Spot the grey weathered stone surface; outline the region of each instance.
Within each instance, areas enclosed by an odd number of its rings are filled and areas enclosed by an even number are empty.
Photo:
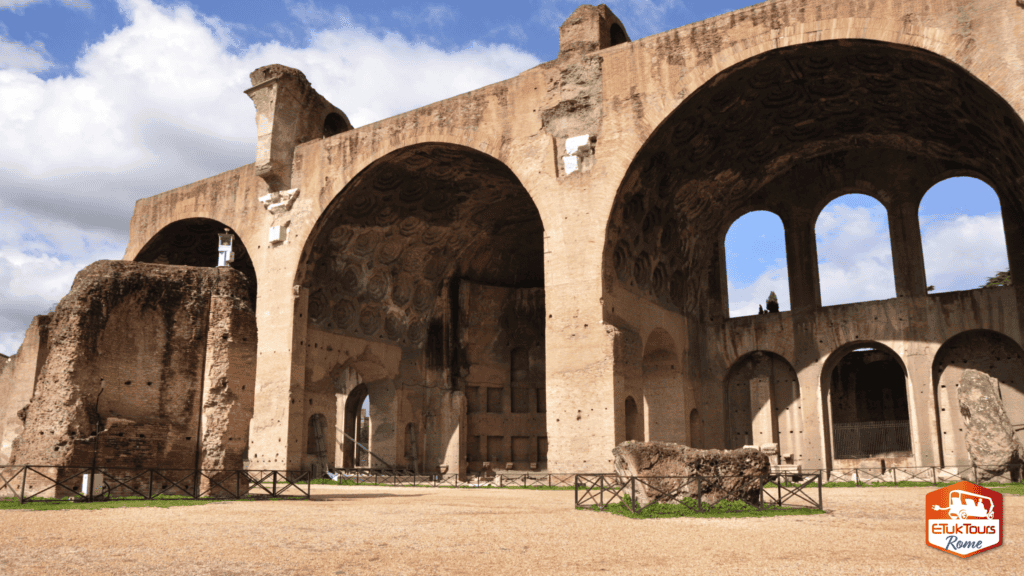
[[[744,501],[755,505],[759,499],[759,493],[770,471],[770,463],[768,457],[760,451],[751,449],[729,450],[702,450],[667,442],[643,442],[627,441],[613,449],[616,474],[623,478],[633,476],[650,479],[636,485],[636,499],[640,505],[645,506],[651,502],[670,502],[682,496],[696,497],[697,484],[678,478],[655,478],[665,476],[701,476],[701,501],[707,504],[713,504],[723,499]]]
[[[1024,449],[1016,438],[1012,427],[996,388],[988,375],[973,369],[967,369],[961,378],[958,393],[960,411],[964,421],[967,450],[982,480],[1006,473],[1009,468],[1021,464]]]

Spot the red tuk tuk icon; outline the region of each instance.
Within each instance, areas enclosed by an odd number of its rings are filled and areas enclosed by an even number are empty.
[[[1002,544],[1002,494],[970,482],[964,481],[926,494],[926,541],[929,546],[965,558]]]
[[[992,498],[961,490],[954,490],[949,493],[948,507],[933,506],[933,510],[948,510],[948,514],[951,519],[964,519],[973,518],[990,520],[994,518],[995,506]]]

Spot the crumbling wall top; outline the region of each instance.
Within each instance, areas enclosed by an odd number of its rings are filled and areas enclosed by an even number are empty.
[[[559,28],[560,43],[559,58],[571,54],[581,54],[595,51],[631,41],[622,23],[606,5],[602,4],[597,6],[580,5]]]

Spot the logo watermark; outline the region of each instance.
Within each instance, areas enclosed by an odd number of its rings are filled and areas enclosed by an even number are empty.
[[[926,498],[927,545],[964,558],[1002,544],[1003,495],[987,488],[965,481],[928,493]]]

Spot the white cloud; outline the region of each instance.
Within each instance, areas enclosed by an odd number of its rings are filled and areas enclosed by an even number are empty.
[[[0,236],[0,302],[12,302],[9,312],[0,309],[0,352],[13,353],[32,314],[42,313],[67,290],[74,272],[95,259],[123,256],[128,222],[136,200],[255,161],[254,106],[243,90],[250,86],[248,74],[258,67],[276,62],[301,69],[320,93],[344,110],[357,127],[510,77],[540,63],[535,57],[505,45],[472,44],[449,52],[413,41],[395,32],[379,33],[352,24],[344,10],[324,11],[311,2],[289,5],[309,29],[305,47],[287,47],[275,41],[247,45],[239,41],[233,24],[194,12],[189,6],[160,7],[147,0],[123,0],[119,3],[127,24],[84,48],[72,75],[43,80],[27,69],[0,69],[0,124],[5,128],[0,143],[0,222],[25,222],[17,237]],[[21,318],[16,326],[8,319]]]
[[[887,217],[884,208],[879,204],[875,207],[852,207],[839,202],[828,205],[820,215],[815,227],[819,264],[818,269],[821,298],[823,306],[894,298],[896,294]]]
[[[26,7],[30,5],[42,3],[49,3],[49,0],[0,0],[0,9],[8,9],[15,12],[20,12]],[[90,12],[94,6],[87,0],[59,0],[60,3],[67,7],[83,11]]]
[[[781,311],[786,311],[791,309],[788,280],[788,271],[783,260],[775,263],[750,284],[739,288],[732,282],[728,282],[729,314],[731,318],[758,314],[759,306],[766,308],[766,301],[769,294],[774,291],[778,299]]]
[[[44,71],[52,67],[53,63],[42,42],[37,40],[28,45],[13,40],[7,37],[7,28],[0,22],[0,70],[7,69],[16,69],[31,72],[39,72]]]
[[[937,292],[974,289],[984,284],[987,278],[1009,268],[1002,219],[999,213],[986,215],[963,215],[952,217],[929,217],[922,219],[922,235],[926,272],[928,283],[935,286]]]

